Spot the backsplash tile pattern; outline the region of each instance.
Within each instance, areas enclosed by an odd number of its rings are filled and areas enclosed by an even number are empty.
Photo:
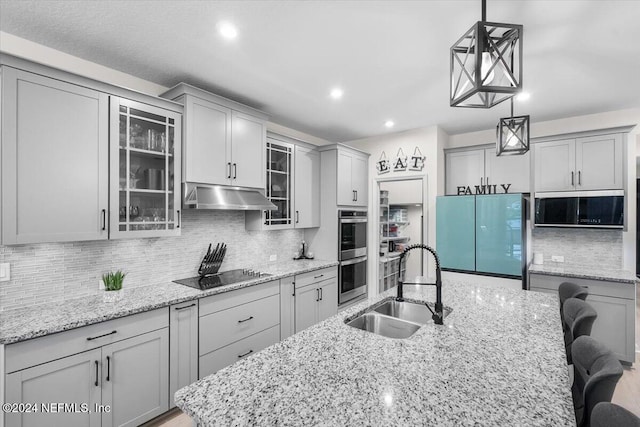
[[[183,212],[183,226],[182,235],[178,237],[59,243],[10,246],[0,246],[0,262],[9,262],[11,266],[11,281],[0,283],[0,311],[43,303],[55,302],[84,295],[98,293],[98,282],[103,273],[112,270],[121,269],[127,273],[124,287],[135,287],[197,275],[197,270],[209,243],[226,242],[228,249],[221,269],[226,270],[268,263],[270,254],[278,254],[278,260],[290,259],[304,237],[302,230],[258,231],[246,231],[244,211],[202,211],[188,210]]]
[[[543,253],[544,263],[551,263],[552,254],[564,256],[565,264],[584,265],[596,266],[602,269],[623,269],[623,245],[622,230],[592,229],[571,229],[535,227],[532,233],[532,247],[533,253]]]

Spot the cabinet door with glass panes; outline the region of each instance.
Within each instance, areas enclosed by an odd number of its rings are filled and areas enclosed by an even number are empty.
[[[112,96],[111,100],[110,187],[110,238],[154,237],[179,235],[181,224],[180,210],[181,154],[181,114],[171,111],[125,99]]]
[[[293,161],[293,154],[294,146],[268,137],[266,150],[267,158],[267,168],[266,196],[277,208],[277,210],[265,211],[265,228],[275,229],[286,228],[293,228],[293,222],[295,221],[292,204],[293,185],[292,181]]]

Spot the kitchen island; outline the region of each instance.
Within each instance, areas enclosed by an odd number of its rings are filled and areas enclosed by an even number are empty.
[[[408,339],[392,339],[354,328],[345,324],[371,306],[395,294],[395,288],[361,303],[260,352],[183,388],[176,393],[176,404],[200,425],[312,425],[335,426],[378,425],[382,426],[433,425],[540,425],[569,426],[575,424],[557,297],[549,294],[503,289],[445,280],[443,287],[443,303],[454,310],[440,326],[429,322]],[[405,299],[435,301],[434,287],[405,287]]]

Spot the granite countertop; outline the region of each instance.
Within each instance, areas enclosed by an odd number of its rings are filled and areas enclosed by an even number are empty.
[[[548,294],[504,289],[444,280],[443,303],[454,309],[441,326],[430,323],[422,327],[409,339],[391,339],[350,327],[344,323],[371,305],[395,294],[394,288],[342,312],[287,339],[179,390],[175,395],[177,405],[201,426],[224,425],[311,425],[334,426],[357,425],[403,426],[412,425],[479,425],[576,426],[574,417],[557,296]],[[434,301],[434,287],[418,287],[417,291],[406,287],[405,298]]]
[[[104,292],[88,296],[70,299],[60,303],[42,305],[0,312],[0,344],[8,344],[80,327],[184,302],[247,287],[293,275],[338,265],[338,261],[311,260],[287,261],[249,267],[272,275],[203,291],[171,282],[158,283],[122,290],[122,298],[115,302],[104,302]]]
[[[634,284],[639,280],[634,273],[628,270],[614,269],[608,269],[591,266],[549,262],[542,264],[530,264],[529,269],[529,273],[534,273],[567,277],[572,277],[617,282]]]

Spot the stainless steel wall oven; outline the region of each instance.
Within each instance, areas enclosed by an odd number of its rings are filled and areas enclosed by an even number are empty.
[[[347,302],[367,293],[367,214],[365,211],[339,210],[339,259],[340,263],[339,274],[339,292],[338,299],[340,304]]]

